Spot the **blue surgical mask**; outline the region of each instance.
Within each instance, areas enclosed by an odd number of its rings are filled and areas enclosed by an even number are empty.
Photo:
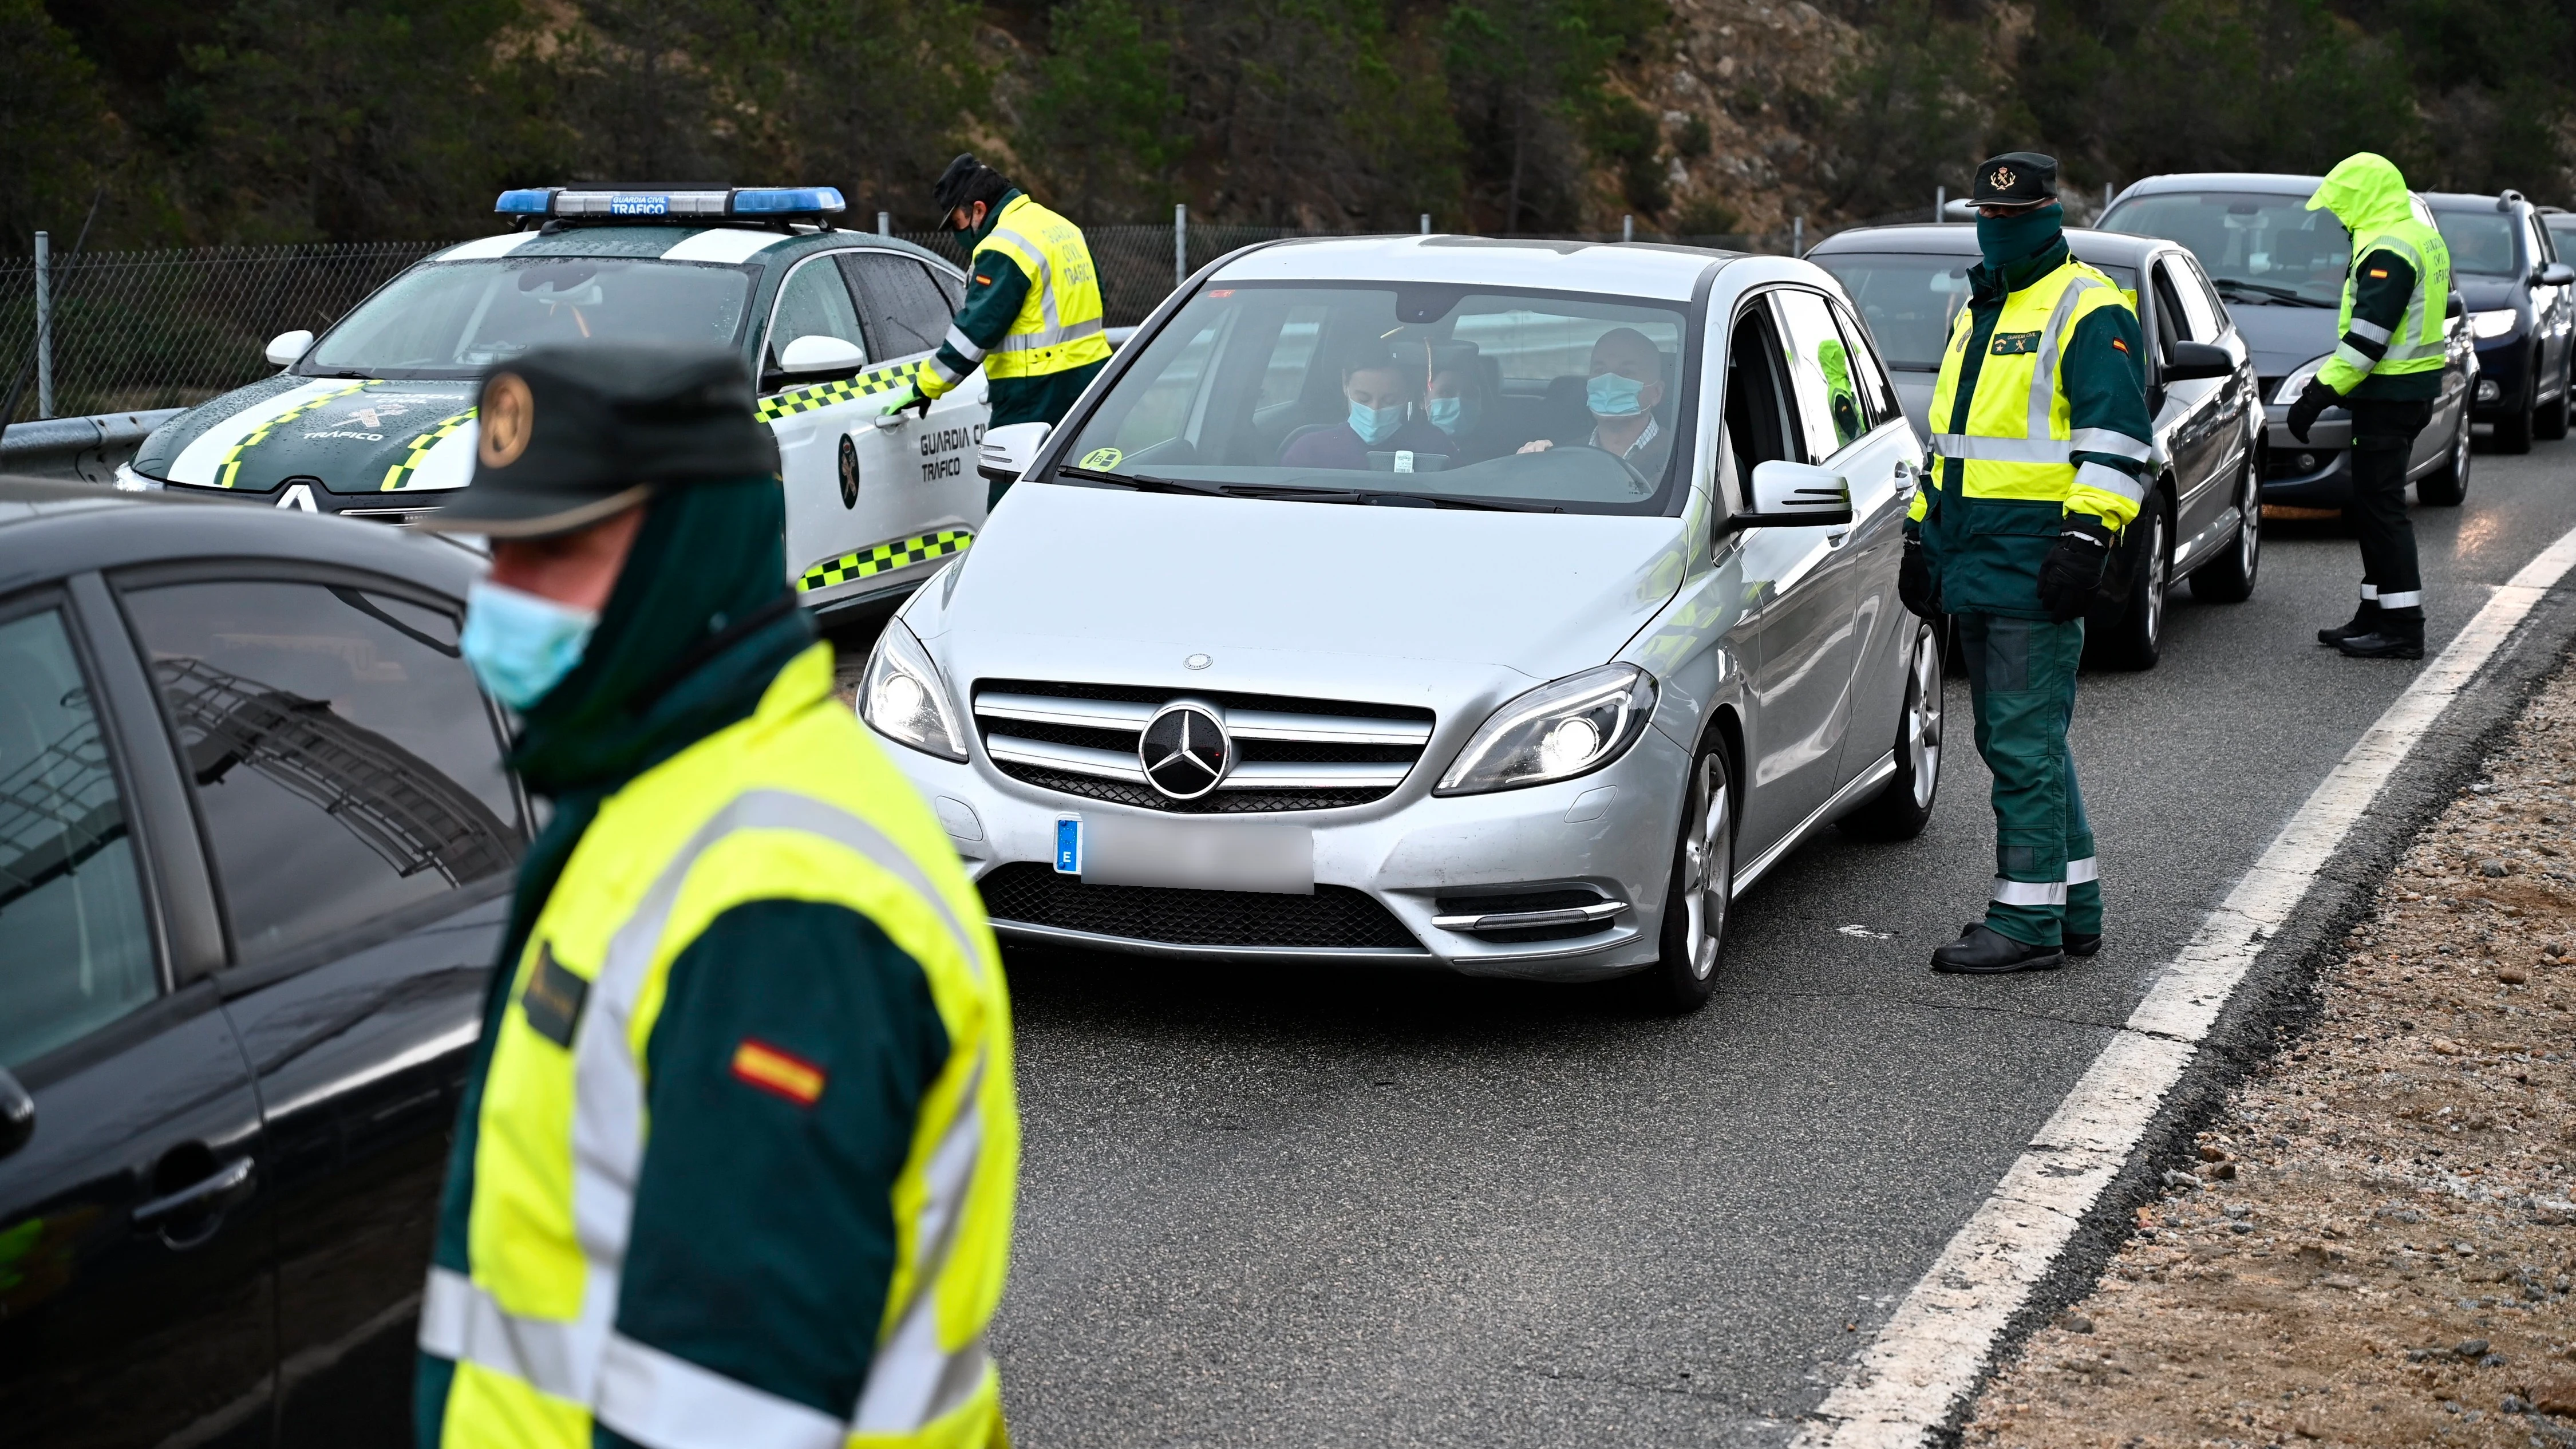
[[[1374,444],[1387,440],[1403,425],[1406,410],[1403,405],[1386,408],[1372,408],[1355,401],[1350,404],[1349,426],[1365,443]]]
[[[1454,438],[1465,425],[1465,400],[1460,397],[1434,397],[1427,400],[1425,405],[1427,420]]]
[[[470,586],[465,624],[459,642],[459,649],[486,690],[513,709],[524,712],[539,702],[580,662],[599,615],[485,580]]]
[[[1645,383],[1614,373],[1606,373],[1589,378],[1587,385],[1587,407],[1594,416],[1602,418],[1632,417],[1643,411],[1641,396]]]

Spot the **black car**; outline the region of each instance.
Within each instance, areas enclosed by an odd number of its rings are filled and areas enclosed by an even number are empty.
[[[2255,490],[2261,406],[2249,349],[2186,249],[2166,241],[2073,228],[2065,234],[2076,258],[2103,271],[2134,300],[2144,334],[2156,342],[2148,399],[2163,466],[2151,497],[2123,538],[2123,577],[2088,620],[2095,651],[2125,668],[2149,668],[2159,659],[2167,591],[2174,576],[2190,576],[2196,596],[2233,603],[2251,596],[2260,562],[2261,519]],[[1819,244],[1808,257],[1843,281],[1887,359],[1901,404],[1920,435],[1933,435],[1927,415],[1954,314],[1968,299],[1967,269],[1979,260],[1973,227],[1929,224],[1862,228],[1841,232]]]
[[[2464,299],[2478,360],[2474,418],[2492,425],[2494,446],[2504,453],[2527,453],[2534,438],[2565,438],[2570,424],[2571,341],[2576,341],[2576,269],[2559,259],[2557,243],[2540,212],[2515,191],[2495,196],[2426,192],[2422,197],[2450,250],[2454,285]]]
[[[458,654],[459,602],[481,563],[461,546],[357,521],[0,481],[0,1440],[54,1446],[406,1444],[416,1316],[451,1126],[530,811],[503,762],[505,723]]]
[[[2191,251],[2220,294],[2253,355],[2266,408],[2261,497],[2267,508],[2306,511],[2315,517],[2339,512],[2351,497],[2349,416],[2342,408],[2329,408],[2304,442],[2289,435],[2287,409],[2337,345],[2341,292],[2350,261],[2350,234],[2330,212],[2305,207],[2322,178],[2270,173],[2193,173],[2148,177],[2123,191],[2101,219],[2105,228],[2173,240]],[[2466,318],[2449,322],[2449,356],[2431,421],[2418,437],[2408,473],[2422,503],[2456,506],[2466,494],[2471,464],[2470,401],[2478,364]]]

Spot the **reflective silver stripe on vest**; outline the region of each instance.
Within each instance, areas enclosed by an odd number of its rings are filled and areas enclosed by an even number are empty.
[[[2367,337],[2370,324],[2350,316],[2356,298],[2361,261],[2373,251],[2388,251],[2403,259],[2415,275],[2415,285],[2398,328],[2381,338],[2388,344],[2381,358],[2373,359],[2341,345],[2335,353],[2364,374],[2388,363],[2414,361],[2445,354],[2448,345],[2439,324],[2430,324],[2427,304],[2430,290],[2424,259],[2411,242],[2391,232],[2371,238],[2366,244],[2357,244],[2345,286],[2342,312],[2347,319],[2342,331]],[[2433,326],[2435,334],[2430,340],[2424,336],[2428,324]]]
[[[2348,334],[2358,336],[2366,340],[2384,344],[2390,341],[2392,335],[2389,329],[2356,316],[2348,324],[2345,330]]]
[[[1933,438],[1934,448],[1944,459],[2041,464],[2063,464],[2069,462],[2073,447],[2070,441],[2047,438],[2002,438],[1944,433]]]
[[[2078,860],[2069,860],[2064,880],[2071,885],[2098,881],[2098,858],[2089,856]]]
[[[2359,372],[2367,375],[2381,359],[2371,357],[2348,342],[2339,342],[2333,353],[2334,358],[2345,362]],[[2393,360],[2396,356],[2397,348],[2391,347],[2386,355]]]
[[[2050,437],[2053,427],[2053,406],[2057,393],[2057,375],[2063,332],[2082,293],[2105,285],[2079,272],[2073,275],[2057,299],[2043,329],[2029,394],[2027,436],[2036,440]]]
[[[944,361],[935,351],[924,365],[925,369],[938,377],[946,384],[952,387],[962,380],[966,371],[953,368]],[[967,370],[971,370],[974,364],[970,362]]]
[[[454,1270],[432,1267],[424,1293],[418,1346],[426,1353],[460,1363],[469,1362],[522,1381],[555,1398],[586,1405],[593,1399],[598,1367],[614,1311],[616,1279],[593,1268],[586,1277],[583,1318],[572,1321],[527,1318],[505,1312],[489,1292]],[[595,1302],[606,1301],[608,1312],[595,1317],[590,1311]]]
[[[906,1434],[963,1405],[981,1383],[989,1357],[979,1337],[950,1354],[939,1345],[937,1287],[951,1253],[982,1144],[982,1125],[978,1101],[987,1061],[980,1053],[961,1095],[963,1106],[924,1169],[926,1195],[912,1234],[916,1249],[912,1298],[877,1352],[851,1426],[859,1433]]]
[[[1053,275],[1049,253],[1025,235],[1014,231],[997,230],[988,237],[988,242],[1004,241],[1019,248],[1030,260],[1037,272],[1032,282],[1039,294],[1043,330],[1052,331],[1060,325],[1057,303],[1053,290]],[[1007,336],[1003,345],[1008,346]]]
[[[2065,905],[2067,898],[2067,886],[2064,880],[2042,883],[2017,882],[1998,877],[1995,881],[1992,899],[1997,904],[2024,906]]]
[[[2144,463],[2152,460],[2153,446],[2114,429],[2104,428],[2081,428],[2072,430],[2068,443],[2069,451],[2084,451],[2129,458]]]
[[[976,343],[953,324],[947,330],[944,340],[946,346],[955,352],[970,365],[979,361],[986,355],[986,349]]]
[[[2121,497],[2134,504],[2143,502],[2147,486],[2142,480],[2104,463],[2088,460],[2078,467],[2073,486],[2091,489]]]
[[[848,1434],[845,1422],[807,1406],[752,1387],[625,1336],[614,1336],[606,1347],[601,1369],[596,1417],[601,1424],[650,1449],[733,1449],[753,1445],[763,1449],[838,1449]]]
[[[1008,352],[1039,350],[1100,333],[1104,330],[1102,320],[1094,319],[1062,326],[1051,326],[1038,332],[1010,334],[1003,339],[997,350]]]

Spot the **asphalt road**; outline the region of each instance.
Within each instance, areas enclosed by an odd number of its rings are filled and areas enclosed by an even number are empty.
[[[1012,955],[1026,1145],[1014,1274],[994,1340],[1016,1437],[1028,1446],[1769,1444],[1782,1441],[1981,1200],[2203,915],[2417,667],[2343,660],[2311,637],[2348,614],[2359,565],[2353,543],[2327,528],[2274,526],[2253,601],[2230,607],[2177,599],[2160,669],[2084,678],[2075,735],[2111,912],[2105,953],[2060,974],[1992,980],[1932,977],[1925,953],[1979,913],[1991,870],[1985,773],[1968,744],[1963,683],[1948,688],[1954,726],[1936,822],[1917,842],[1866,846],[1830,833],[1782,865],[1739,906],[1718,1000],[1685,1021],[1639,1015],[1618,992],[1381,973],[1181,967],[1056,952]],[[2480,454],[2465,507],[2415,510],[2437,649],[2522,562],[2576,523],[2576,443],[2543,444],[2525,459]],[[2500,684],[2432,748],[2414,804],[2392,804],[2375,829],[2385,846],[2511,698]],[[2542,607],[2507,672],[2526,676],[2576,632],[2576,606]]]

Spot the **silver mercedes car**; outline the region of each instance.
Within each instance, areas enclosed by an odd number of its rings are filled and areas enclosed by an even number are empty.
[[[1941,754],[1939,638],[1896,601],[1900,530],[1924,451],[1839,283],[1811,263],[1662,246],[1405,236],[1287,241],[1238,252],[1203,271],[1159,309],[1060,425],[996,428],[983,445],[987,472],[1016,480],[975,547],[923,586],[883,633],[861,681],[859,710],[938,812],[1005,940],[1215,960],[1327,959],[1567,981],[1631,974],[1677,1010],[1708,999],[1732,899],[1825,825],[1884,839],[1918,833],[1932,810]]]

